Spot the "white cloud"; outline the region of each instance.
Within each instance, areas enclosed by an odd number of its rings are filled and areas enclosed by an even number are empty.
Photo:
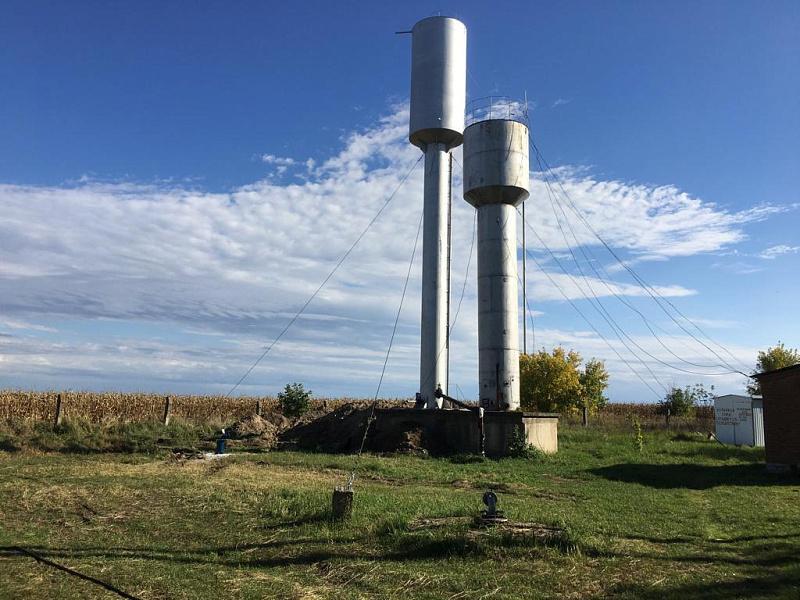
[[[764,259],[774,259],[779,256],[789,254],[794,254],[800,252],[800,246],[791,246],[782,244],[767,248],[760,253],[759,256]]]
[[[266,164],[275,166],[275,173],[278,175],[283,175],[289,168],[298,164],[298,161],[290,157],[282,157],[271,154],[264,154],[259,157],[261,161]]]
[[[599,245],[598,241],[572,208],[577,208],[591,225],[612,247],[625,249],[633,253],[637,260],[656,260],[717,251],[747,239],[742,225],[764,220],[772,215],[794,209],[795,205],[787,206],[761,205],[741,211],[730,211],[692,196],[672,186],[654,187],[617,181],[599,181],[583,170],[564,167],[553,170],[559,179],[550,178],[548,185],[541,173],[536,173],[532,182],[531,198],[528,202],[536,207],[537,226],[545,244],[555,251],[575,245],[571,230],[580,244]],[[558,226],[559,220],[566,233],[567,243]]]
[[[692,322],[699,326],[721,329],[726,329],[738,327],[741,323],[731,320],[730,320],[696,317],[690,317]]]
[[[295,165],[297,161],[295,159],[288,157],[281,157],[271,154],[265,154],[261,155],[261,161],[267,164],[273,164],[281,166],[290,166]]]
[[[399,108],[368,129],[347,135],[340,152],[322,161],[264,154],[260,160],[279,169],[304,168],[305,179],[295,184],[261,180],[226,193],[212,193],[175,183],[103,183],[89,178],[64,186],[0,185],[0,287],[6,326],[16,330],[0,342],[0,385],[74,385],[226,391],[310,295],[419,158],[419,151],[407,143],[407,111]],[[417,168],[369,233],[243,390],[262,393],[293,378],[342,393],[371,394],[381,365],[403,283],[421,209],[422,169]],[[663,259],[719,250],[744,239],[743,225],[781,210],[767,205],[740,212],[727,211],[668,186],[656,187],[598,180],[585,171],[562,168],[557,172],[571,198],[608,243],[628,251],[630,259]],[[417,390],[419,265],[414,269],[385,388],[410,394]],[[473,390],[476,370],[475,259],[452,343],[453,379],[464,390]],[[584,298],[589,285],[599,297],[644,295],[638,286],[604,277],[568,277],[546,258],[543,247],[528,236],[529,247],[539,254],[551,277],[570,299]],[[550,249],[563,254],[576,242],[562,238],[540,177],[533,178],[529,213],[532,225]],[[459,294],[472,235],[473,208],[456,199],[453,210],[453,291]],[[528,263],[530,306],[563,299],[549,279]],[[537,340],[573,339],[601,357],[609,353],[587,343],[592,336],[563,332]],[[565,208],[579,244],[598,246],[595,237]],[[669,281],[656,287],[663,296],[685,296],[695,292]],[[68,335],[59,321],[82,327],[81,334]],[[454,197],[460,198],[460,175],[456,173]]]
[[[15,319],[6,319],[0,316],[0,326],[4,326],[10,329],[19,330],[23,330],[44,332],[53,333],[57,332],[57,329],[43,325],[31,323]]]

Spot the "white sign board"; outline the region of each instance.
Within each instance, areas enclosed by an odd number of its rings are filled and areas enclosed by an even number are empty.
[[[728,444],[753,446],[754,442],[752,399],[746,396],[728,395],[715,398],[716,437],[722,442]]]

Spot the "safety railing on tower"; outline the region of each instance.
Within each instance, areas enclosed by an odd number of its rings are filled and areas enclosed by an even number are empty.
[[[529,126],[528,104],[526,100],[521,100],[503,96],[497,96],[491,95],[471,100],[467,105],[466,120],[465,125],[468,126],[477,122],[493,119],[513,120]]]

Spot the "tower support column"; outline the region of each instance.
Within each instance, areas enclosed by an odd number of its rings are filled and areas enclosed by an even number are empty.
[[[477,209],[478,227],[478,319],[479,361],[479,396],[481,406],[488,410],[515,410],[520,406],[518,319],[518,293],[516,227],[517,223],[516,208],[510,204],[485,204]]]
[[[420,392],[427,408],[441,408],[442,399],[435,396],[437,386],[448,392],[447,369],[449,356],[447,311],[448,293],[447,255],[448,247],[449,175],[449,153],[445,143],[429,143],[425,149],[422,286],[421,317]]]

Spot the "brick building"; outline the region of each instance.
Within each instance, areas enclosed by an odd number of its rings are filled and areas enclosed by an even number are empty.
[[[765,447],[767,467],[771,470],[798,470],[800,466],[800,364],[755,375],[761,386],[763,399]]]

